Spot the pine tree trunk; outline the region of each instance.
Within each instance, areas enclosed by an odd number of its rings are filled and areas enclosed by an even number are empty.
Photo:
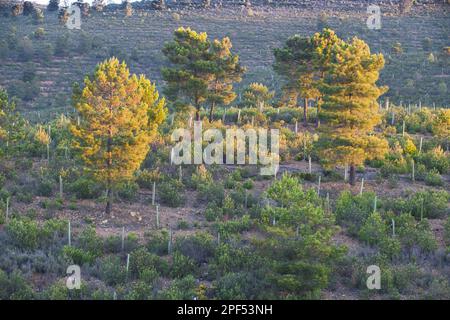
[[[212,122],[213,120],[213,113],[215,106],[215,102],[212,102],[210,110],[209,121]]]
[[[308,98],[305,98],[304,101],[304,111],[303,118],[305,126],[307,125],[307,119],[308,103]]]
[[[351,164],[350,167],[349,177],[349,181],[350,185],[355,185],[356,175],[356,169],[354,164]]]
[[[113,203],[112,189],[109,187],[107,190],[107,202],[105,212],[108,215],[110,215],[112,210],[112,201]]]

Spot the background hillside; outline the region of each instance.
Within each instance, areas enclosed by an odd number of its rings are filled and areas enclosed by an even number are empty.
[[[242,6],[233,6],[232,0],[220,8],[201,9],[178,6],[160,11],[135,9],[132,17],[126,17],[119,6],[110,6],[102,13],[91,10],[89,16],[82,18],[82,29],[71,31],[58,23],[57,12],[44,11],[45,19],[39,23],[32,16],[2,17],[0,21],[0,59],[0,84],[7,88],[10,94],[22,98],[19,108],[32,119],[38,115],[47,119],[50,112],[58,112],[71,105],[67,99],[72,83],[82,81],[85,74],[94,68],[99,61],[113,55],[126,60],[132,72],[143,73],[162,87],[160,69],[166,62],[161,52],[164,42],[171,39],[174,29],[180,26],[189,26],[198,31],[206,31],[210,37],[229,36],[242,62],[248,69],[241,85],[256,81],[263,82],[280,94],[281,82],[272,71],[273,49],[280,46],[287,37],[296,33],[309,35],[329,25],[343,38],[357,36],[365,40],[375,52],[382,52],[386,58],[386,66],[382,73],[380,83],[389,86],[390,101],[416,104],[421,103],[449,105],[450,79],[449,54],[443,50],[449,43],[450,17],[447,5],[431,4],[415,6],[410,14],[400,15],[396,1],[389,5],[382,5],[382,30],[369,30],[366,25],[366,1],[314,2],[301,0],[302,6],[258,6],[256,1],[251,10]],[[25,73],[31,73],[33,81],[22,81]],[[137,7],[143,4],[132,4]]]

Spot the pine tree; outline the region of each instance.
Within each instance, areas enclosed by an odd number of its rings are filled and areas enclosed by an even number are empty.
[[[355,37],[350,43],[341,43],[332,47],[332,52],[327,74],[321,85],[321,90],[323,94],[323,109],[320,114],[323,124],[320,128],[319,151],[325,166],[350,164],[350,183],[355,184],[355,169],[357,165],[363,164],[365,160],[384,156],[388,147],[386,140],[380,138],[375,135],[374,129],[381,121],[377,100],[388,88],[376,86],[380,71],[384,65],[384,59],[382,54],[371,54],[369,46],[363,41]]]
[[[206,33],[199,33],[189,28],[185,28],[181,27],[174,32],[174,40],[166,44],[163,49],[163,53],[174,66],[170,68],[162,68],[162,74],[163,78],[166,82],[165,94],[174,102],[178,109],[182,109],[192,105],[196,110],[196,120],[200,121],[200,110],[208,98],[208,88],[209,82],[213,77],[214,64],[212,61],[212,55],[209,49],[211,45]]]
[[[327,286],[329,277],[336,259],[340,257],[343,251],[332,243],[332,238],[337,229],[334,225],[334,216],[326,214],[323,208],[321,199],[314,189],[304,190],[297,179],[285,174],[280,180],[276,181],[267,189],[266,196],[272,201],[262,210],[261,219],[261,224],[269,236],[260,241],[260,249],[263,255],[267,257],[270,268],[270,275],[268,279],[276,290],[278,295],[287,295],[291,298],[319,298],[321,289]]]
[[[315,50],[313,40],[309,37],[303,37],[299,35],[295,35],[287,40],[285,46],[274,50],[275,59],[274,70],[288,81],[284,87],[285,94],[290,95],[294,99],[294,103],[296,106],[298,95],[304,98],[304,123],[307,124],[307,116],[308,100],[316,98],[319,94],[317,89],[314,85],[314,79],[315,67],[313,61],[313,56]]]
[[[211,47],[212,58],[214,65],[212,76],[208,86],[209,90],[208,98],[207,99],[210,104],[210,113],[209,120],[213,121],[213,113],[214,109],[217,104],[224,105],[229,105],[237,97],[233,89],[233,82],[241,82],[241,77],[245,70],[239,63],[239,56],[231,53],[232,44],[230,38],[226,37],[221,40],[214,40]]]
[[[10,101],[6,90],[0,87],[0,139],[2,146],[2,153],[7,153],[10,155],[15,152],[24,150],[28,147],[26,144],[28,135],[31,130],[28,122],[16,111],[16,107],[14,101]]]
[[[131,75],[125,63],[120,63],[115,57],[99,64],[93,74],[87,77],[84,82],[84,88],[74,90],[73,103],[79,114],[81,121],[74,121],[71,126],[71,131],[74,139],[73,144],[86,168],[97,180],[105,185],[107,192],[107,200],[106,213],[110,214],[113,197],[113,190],[117,183],[130,179],[145,158],[149,150],[149,144],[155,137],[158,126],[162,123],[166,115],[164,100],[160,100],[155,85],[143,76]]]
[[[243,101],[242,105],[245,107],[251,107],[258,108],[261,112],[269,102],[274,97],[275,93],[274,91],[270,91],[265,85],[258,83],[251,83],[248,87],[244,89],[243,94]]]
[[[317,98],[317,127],[320,127],[320,115],[321,107],[323,100],[323,94],[321,88],[326,77],[330,70],[331,64],[331,60],[333,56],[334,48],[343,44],[343,40],[338,37],[333,30],[326,28],[320,33],[314,34],[313,38],[314,48],[313,61],[315,72],[315,78],[314,85],[318,90],[319,94]]]

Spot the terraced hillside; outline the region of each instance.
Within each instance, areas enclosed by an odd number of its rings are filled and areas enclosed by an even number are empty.
[[[272,71],[273,49],[281,45],[286,38],[295,33],[310,34],[326,26],[332,27],[343,38],[357,36],[365,40],[374,51],[385,53],[386,63],[380,82],[391,87],[387,95],[391,97],[391,101],[416,104],[420,103],[449,106],[450,74],[449,55],[443,49],[450,44],[450,19],[449,6],[418,7],[408,15],[398,15],[397,6],[383,6],[382,30],[369,30],[366,25],[366,6],[360,5],[350,11],[346,8],[339,10],[335,7],[331,11],[322,5],[319,9],[255,6],[250,10],[240,7],[229,7],[205,9],[146,11],[135,10],[133,16],[127,18],[122,11],[93,12],[87,17],[83,17],[81,30],[70,30],[59,24],[56,12],[45,12],[45,20],[41,23],[35,22],[31,16],[2,17],[0,21],[0,60],[0,85],[5,86],[13,95],[22,96],[23,100],[19,103],[20,109],[32,119],[38,117],[45,118],[66,108],[70,108],[70,103],[67,99],[73,82],[80,81],[100,61],[109,56],[114,55],[126,60],[132,72],[144,73],[162,88],[160,69],[165,62],[161,49],[165,41],[170,40],[174,29],[180,26],[189,26],[198,31],[206,31],[210,37],[229,36],[242,62],[248,69],[241,85],[255,81],[262,82],[274,88],[279,96],[282,83]],[[34,82],[36,95],[28,93],[30,83],[20,80],[29,70],[36,75]],[[35,35],[37,28],[43,28],[44,34]]]

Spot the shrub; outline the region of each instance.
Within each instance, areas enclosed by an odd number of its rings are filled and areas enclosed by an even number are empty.
[[[443,181],[441,176],[440,175],[438,170],[434,169],[432,169],[426,174],[425,178],[425,182],[427,185],[434,186],[441,186],[443,185]]]
[[[80,266],[87,263],[92,263],[94,262],[96,257],[92,254],[83,250],[84,249],[74,247],[72,246],[64,246],[62,252],[62,254],[63,258],[74,264],[80,265]]]
[[[189,275],[194,273],[197,270],[194,260],[184,255],[179,252],[175,252],[173,255],[173,258],[170,273],[171,271],[171,276],[175,278],[182,278]]]
[[[43,179],[39,181],[36,192],[38,196],[50,197],[53,193],[53,183],[51,180],[45,179]]]
[[[170,300],[192,300],[196,294],[195,290],[196,286],[195,278],[191,274],[181,279],[175,279],[168,288],[160,292],[160,298]]]
[[[152,189],[153,187],[153,182],[159,182],[161,179],[161,175],[158,169],[150,171],[150,170],[145,169],[143,170],[138,172],[137,175],[136,181],[140,188]]]
[[[96,234],[96,230],[92,227],[86,227],[81,233],[78,238],[78,242],[81,249],[94,257],[96,257],[100,256],[103,252],[103,244],[102,239],[98,236]]]
[[[120,198],[130,201],[136,198],[139,187],[137,183],[130,181],[120,184],[117,191]]]
[[[217,206],[222,206],[225,196],[225,191],[223,185],[219,183],[211,183],[209,184],[203,184],[199,186],[199,191],[198,196],[199,200],[201,200],[210,203],[216,203]]]
[[[436,169],[440,174],[445,174],[449,171],[450,167],[450,157],[447,156],[441,147],[438,146],[432,150],[428,151],[429,152],[422,153],[418,156],[417,161],[424,164],[429,170]]]
[[[34,294],[32,288],[24,278],[20,272],[15,271],[8,276],[3,270],[0,270],[0,300],[30,300],[34,298]]]
[[[120,284],[124,284],[126,279],[126,268],[119,257],[115,256],[109,256],[99,261],[99,265],[101,270],[101,279],[107,283],[108,285],[115,286]]]
[[[216,203],[209,203],[205,211],[205,216],[206,220],[210,222],[219,220],[222,218],[223,214],[222,208],[219,208]]]
[[[215,288],[215,296],[217,299],[226,300],[243,299],[241,300],[250,299],[256,299],[262,295],[266,292],[264,285],[264,279],[255,276],[255,272],[247,272],[227,273],[216,282],[214,286]]]
[[[74,182],[68,185],[68,190],[71,192],[75,193],[76,197],[80,199],[93,199],[99,197],[101,193],[101,187],[100,189],[93,180],[85,177],[81,177]]]
[[[249,216],[245,214],[242,218],[235,220],[231,220],[217,223],[216,227],[219,233],[225,238],[230,237],[231,235],[239,233],[250,229],[252,224],[251,225],[251,220]]]
[[[348,228],[349,233],[353,235],[357,235],[359,230],[373,210],[374,194],[370,192],[366,192],[361,195],[357,195],[353,196],[349,191],[343,191],[339,196],[337,200],[336,205],[335,211],[337,222],[341,225]]]
[[[147,249],[151,252],[160,255],[167,254],[168,248],[168,244],[169,236],[167,231],[165,230],[161,230],[163,231],[152,233],[154,232],[152,232],[148,241],[146,245]]]
[[[366,220],[359,231],[359,238],[363,241],[370,245],[375,245],[380,243],[387,235],[387,228],[381,216],[378,212],[373,212]]]
[[[444,239],[447,245],[450,247],[450,216],[449,216],[446,221],[444,227]]]
[[[143,276],[148,277],[153,273],[153,269],[156,273],[155,278],[160,275],[158,274],[166,275],[169,268],[167,262],[156,255],[147,251],[144,247],[134,250],[130,255],[130,273],[134,276],[142,279]],[[150,267],[152,270],[149,270]]]
[[[7,233],[13,243],[17,246],[23,249],[28,249],[32,250],[37,248],[39,244],[39,227],[37,223],[28,219],[11,219],[6,227]]]
[[[244,186],[242,187],[248,190],[252,189],[254,185],[252,180],[250,179],[249,179],[245,181],[242,186]]]
[[[142,281],[138,281],[138,282],[133,283],[130,291],[126,296],[125,299],[130,300],[148,300],[152,298],[153,296],[152,287],[148,284]]]
[[[161,202],[171,207],[178,207],[185,203],[185,198],[182,192],[182,184],[176,180],[171,179],[171,180],[164,182],[159,185],[159,193]]]
[[[201,232],[194,235],[182,238],[178,238],[175,244],[175,249],[185,256],[186,256],[194,260],[196,264],[206,263],[210,257],[214,256],[215,247],[215,243],[213,238],[210,234]]]

